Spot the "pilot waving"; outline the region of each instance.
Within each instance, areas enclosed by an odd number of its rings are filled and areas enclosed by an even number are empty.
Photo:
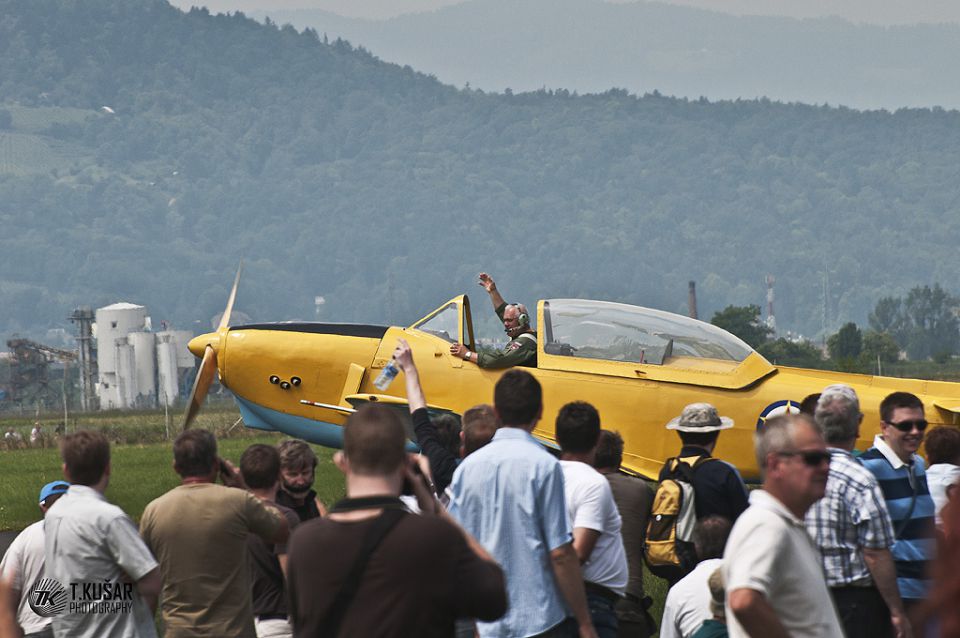
[[[507,304],[499,292],[493,279],[483,271],[479,276],[479,284],[486,289],[497,314],[504,326],[504,330],[511,340],[502,351],[477,353],[470,351],[465,345],[458,343],[451,345],[450,350],[451,354],[476,363],[482,368],[493,369],[520,366],[536,367],[537,355],[537,337],[530,324],[530,317],[524,304]]]

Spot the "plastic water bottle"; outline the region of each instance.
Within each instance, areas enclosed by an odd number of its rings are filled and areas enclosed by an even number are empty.
[[[374,385],[381,391],[386,391],[400,370],[392,358],[384,367],[374,381]]]

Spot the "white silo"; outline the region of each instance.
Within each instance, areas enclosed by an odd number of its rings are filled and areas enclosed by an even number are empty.
[[[158,382],[158,400],[160,405],[172,405],[176,402],[178,395],[177,342],[173,334],[169,332],[157,333],[156,347]]]
[[[133,347],[135,368],[137,393],[134,404],[138,407],[154,407],[156,403],[156,361],[155,334],[147,332],[133,332],[128,335],[128,340]]]
[[[98,348],[98,368],[101,373],[116,373],[116,364],[114,345],[114,339],[121,337],[126,337],[129,333],[142,331],[146,322],[147,314],[147,307],[124,302],[97,309],[95,315],[98,343],[109,345],[105,348]]]
[[[127,337],[120,337],[115,339],[115,352],[116,370],[115,374],[118,391],[119,401],[118,408],[122,409],[133,407],[138,393],[136,367],[134,356],[134,348],[129,342]]]
[[[188,344],[193,335],[192,331],[184,330],[168,330],[157,333],[157,342],[158,364],[160,360],[160,343],[168,343],[174,360],[174,379],[169,382],[168,395],[171,403],[179,396],[183,380],[189,370],[193,370],[196,365],[196,359],[188,349]],[[163,397],[161,392],[160,401],[162,406]]]
[[[197,361],[193,354],[189,351],[188,346],[189,342],[193,337],[193,332],[188,330],[173,330],[172,332],[175,336],[176,341],[177,367],[181,369],[193,369]]]
[[[123,382],[118,378],[117,339],[124,339],[128,333],[143,331],[147,318],[147,309],[143,306],[123,302],[97,309],[95,315],[95,332],[97,339],[97,361],[99,378],[98,393],[102,407],[106,409],[126,407],[130,404],[128,400],[129,386],[136,383],[135,374]],[[131,359],[126,362],[129,370],[134,370],[132,347],[129,354]]]
[[[174,349],[176,356],[176,367],[182,369],[186,368],[190,369],[194,368],[196,364],[196,360],[192,353],[188,350],[188,344],[193,336],[193,332],[186,330],[167,330],[157,333],[157,339],[166,338],[174,344]]]

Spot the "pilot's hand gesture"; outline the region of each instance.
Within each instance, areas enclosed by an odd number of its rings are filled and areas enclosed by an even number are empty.
[[[459,343],[455,343],[450,346],[450,354],[459,358],[465,358],[470,351],[464,344]]]
[[[478,285],[483,286],[488,293],[495,291],[497,289],[494,280],[485,272],[481,272],[479,275]]]

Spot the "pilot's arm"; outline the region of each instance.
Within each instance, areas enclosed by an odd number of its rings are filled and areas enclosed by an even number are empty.
[[[511,341],[504,350],[496,352],[473,352],[463,344],[456,343],[451,345],[450,351],[452,355],[457,356],[467,361],[476,363],[479,367],[487,369],[498,369],[519,366],[537,367],[537,343],[533,334],[523,335]]]
[[[486,289],[490,298],[492,304],[502,322],[502,309],[507,304],[499,292],[493,279],[486,272],[481,272],[479,275],[479,279],[478,284]]]

